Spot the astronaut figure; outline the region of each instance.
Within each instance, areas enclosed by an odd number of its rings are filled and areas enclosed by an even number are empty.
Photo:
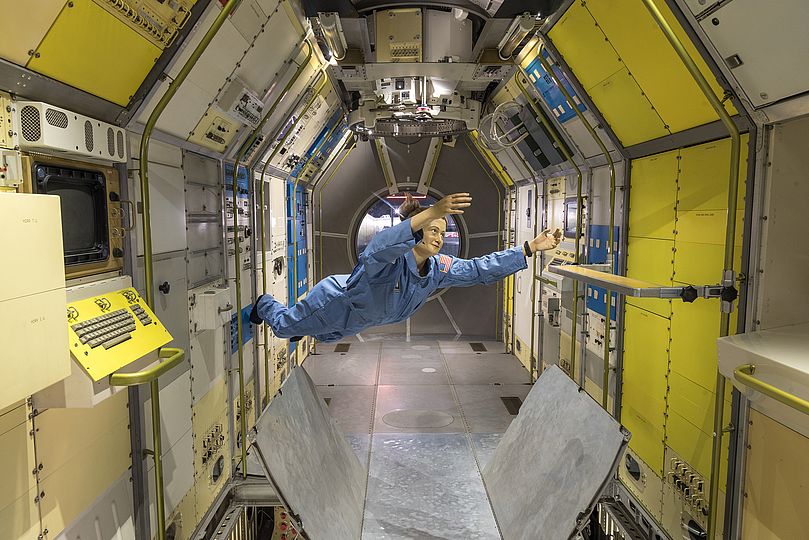
[[[422,208],[409,195],[399,211],[404,221],[395,226],[377,233],[360,256],[358,263],[350,275],[334,275],[326,277],[314,286],[304,299],[288,308],[267,294],[260,296],[253,308],[250,319],[256,325],[265,320],[277,337],[297,340],[304,336],[313,336],[320,342],[332,342],[356,334],[369,327],[399,322],[407,318],[425,303],[436,290],[445,287],[490,284],[528,267],[525,259],[537,251],[555,248],[560,243],[561,231],[545,231],[524,245],[470,259],[454,258],[440,253],[447,225],[446,214],[463,214],[463,208],[471,206],[471,198],[467,192],[446,196],[430,208]]]

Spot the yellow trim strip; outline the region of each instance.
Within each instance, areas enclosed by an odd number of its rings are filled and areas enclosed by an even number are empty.
[[[754,375],[757,368],[756,364],[745,364],[738,367],[734,370],[734,375],[737,381],[744,385],[749,387],[804,414],[809,414],[809,401],[803,399],[758,379]]]

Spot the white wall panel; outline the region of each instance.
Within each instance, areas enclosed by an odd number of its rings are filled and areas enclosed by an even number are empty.
[[[286,69],[290,69],[294,74],[295,66],[288,66],[285,62],[295,51],[302,49],[298,43],[300,36],[283,9],[271,16],[267,22],[263,32],[258,35],[254,43],[254,47],[247,53],[236,71],[236,75],[262,96],[271,86],[277,77],[282,75]],[[302,61],[305,53],[301,53],[299,60]],[[294,93],[290,98],[294,99]]]
[[[88,510],[71,524],[61,533],[56,536],[54,540],[135,540],[135,533],[133,512],[131,475],[127,472],[106,492],[94,502]]]
[[[153,254],[157,254],[186,249],[184,176],[181,169],[150,162],[148,170],[150,186],[150,202]],[[134,194],[136,204],[141,205],[138,165],[139,161],[134,159],[132,177],[129,184],[130,192]],[[137,252],[139,256],[143,256],[142,235],[143,214],[138,214],[136,233]]]

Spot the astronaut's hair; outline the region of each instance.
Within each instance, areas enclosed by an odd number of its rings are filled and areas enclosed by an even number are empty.
[[[426,210],[426,207],[422,207],[417,199],[409,198],[399,207],[397,211],[402,220],[405,220],[414,216],[422,211]],[[446,217],[441,217],[446,221],[447,221]]]

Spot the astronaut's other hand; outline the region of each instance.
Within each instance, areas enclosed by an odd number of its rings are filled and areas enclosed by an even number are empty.
[[[552,233],[550,229],[544,230],[535,238],[530,242],[530,246],[533,252],[553,249],[558,246],[561,241],[562,231],[557,228]]]
[[[440,217],[450,214],[464,214],[464,208],[471,206],[472,198],[469,193],[456,193],[447,196],[438,201],[432,208]]]

